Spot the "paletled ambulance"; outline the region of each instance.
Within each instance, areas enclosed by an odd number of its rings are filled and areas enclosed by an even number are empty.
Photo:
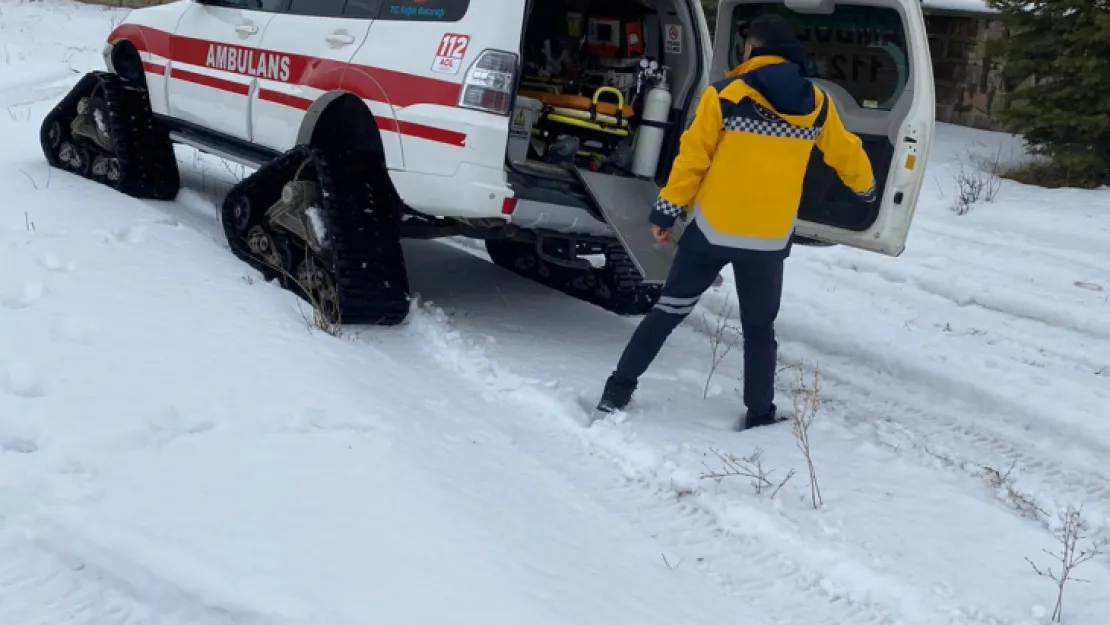
[[[171,199],[181,186],[172,145],[183,144],[257,169],[232,189],[220,210],[232,252],[350,323],[397,324],[407,313],[408,283],[400,239],[464,236],[484,239],[493,262],[621,314],[641,314],[653,304],[674,252],[653,244],[645,220],[703,88],[739,63],[747,24],[767,11],[781,13],[795,23],[808,51],[810,76],[831,95],[846,126],[862,138],[876,174],[881,201],[865,204],[814,153],[796,235],[802,243],[840,244],[894,256],[903,252],[922,183],[934,127],[934,93],[927,37],[918,0],[721,0],[713,34],[697,0],[183,0],[131,12],[111,35],[103,53],[108,71],[89,74],[47,115],[42,128],[43,149],[50,163],[138,197]]]

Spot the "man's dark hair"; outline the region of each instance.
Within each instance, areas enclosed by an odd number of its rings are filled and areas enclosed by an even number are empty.
[[[773,48],[798,43],[794,29],[791,23],[780,14],[763,14],[751,22],[748,29],[748,38],[754,47],[766,47]]]
[[[804,49],[791,22],[781,15],[771,13],[762,15],[751,22],[748,27],[747,40],[753,47],[752,56],[769,55],[780,56],[801,67],[804,73],[805,63],[805,56]]]

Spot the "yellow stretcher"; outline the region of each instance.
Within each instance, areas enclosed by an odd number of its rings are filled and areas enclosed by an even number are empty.
[[[626,119],[634,116],[633,108],[625,103],[623,93],[614,87],[603,86],[596,90],[592,99],[584,96],[558,93],[556,86],[543,84],[531,83],[532,88],[520,90],[519,94],[539,101],[543,104],[557,110],[561,114],[568,114],[582,118],[596,119],[597,115],[604,116],[615,121],[609,123],[615,123],[616,118]],[[598,101],[601,93],[611,93],[616,95],[617,103]]]
[[[591,156],[604,160],[613,148],[630,134],[628,118],[634,115],[632,108],[624,103],[623,93],[614,87],[602,86],[595,91],[592,98],[547,92],[521,91],[520,95],[538,100],[546,106],[533,132],[540,135],[549,130],[550,123],[573,127],[575,131],[568,133],[579,137],[581,142],[592,141],[603,144],[604,152],[580,149],[577,155],[585,157]],[[615,95],[617,103],[601,102],[600,97],[606,92]]]

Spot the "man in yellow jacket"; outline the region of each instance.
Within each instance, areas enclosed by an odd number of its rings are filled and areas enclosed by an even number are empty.
[[[777,345],[773,326],[780,308],[785,258],[789,256],[806,171],[814,145],[847,186],[868,202],[875,201],[875,183],[870,162],[859,138],[846,130],[830,97],[806,78],[804,50],[785,17],[765,14],[750,24],[742,64],[704,91],[691,125],[685,132],[668,181],[656,200],[649,220],[657,242],[668,243],[675,220],[682,216],[687,222],[670,273],[656,305],[638,326],[605,388],[597,410],[607,412],[623,409],[631,400],[640,376],[645,372],[675,327],[690,313],[725,265],[733,265],[743,333],[745,418],[736,422],[738,430],[777,422],[774,400]]]

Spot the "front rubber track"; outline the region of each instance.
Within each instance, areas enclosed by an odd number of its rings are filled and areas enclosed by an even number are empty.
[[[40,142],[49,165],[68,170],[58,157],[58,145],[63,141],[69,141],[81,147],[90,155],[102,154],[117,157],[120,169],[120,179],[114,183],[102,182],[129,196],[146,199],[171,200],[175,198],[180,187],[180,177],[174,150],[167,131],[156,123],[145,87],[137,83],[129,82],[110,72],[94,71],[85,75],[78,83],[45,117],[40,130]],[[101,87],[108,111],[107,127],[117,147],[116,154],[108,154],[90,140],[72,137],[70,125],[77,115],[77,102]],[[90,168],[75,172],[91,179]]]
[[[338,291],[339,320],[342,324],[395,325],[404,321],[410,311],[409,286],[399,233],[398,206],[392,196],[384,167],[371,154],[339,149],[332,156],[317,148],[297,146],[260,168],[233,187],[221,206],[221,219],[226,237],[235,256],[304,298],[304,294],[290,278],[295,274],[294,267],[311,253],[318,266],[328,271]],[[321,202],[330,246],[322,256],[314,255],[299,238],[280,231],[265,220],[265,212],[279,200],[283,185],[293,179],[306,160],[311,164],[321,188]],[[291,265],[279,273],[264,261],[252,255],[246,244],[245,233],[257,225],[262,225],[286,252]],[[237,208],[250,214],[244,226],[236,217]]]
[[[602,268],[574,269],[553,264],[544,260],[537,254],[533,243],[490,239],[486,241],[486,249],[494,263],[515,273],[570,296],[593,304],[622,316],[645,315],[654,305],[660,295],[661,285],[642,285],[640,274],[631,259],[620,244],[615,242],[605,249],[606,264]]]

